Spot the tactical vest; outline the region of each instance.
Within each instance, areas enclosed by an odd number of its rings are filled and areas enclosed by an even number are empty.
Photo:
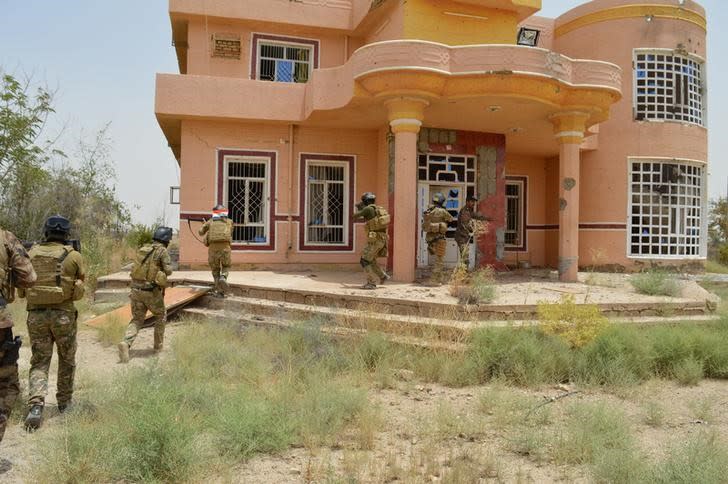
[[[391,219],[390,215],[386,209],[380,206],[375,206],[376,216],[366,222],[365,227],[367,231],[383,231],[387,229],[390,223]]]
[[[433,207],[424,212],[423,219],[423,230],[429,234],[445,234],[447,231],[447,223],[443,219],[445,209],[437,207]]]
[[[28,304],[37,305],[51,305],[58,304],[74,299],[75,279],[63,276],[62,271],[62,265],[67,256],[74,250],[71,246],[37,244],[30,249],[30,259],[37,276],[36,284],[31,288],[26,289],[26,297]]]
[[[9,266],[9,257],[6,244],[5,231],[0,229],[0,297],[5,300],[6,303],[11,303],[14,299],[14,291],[11,284],[11,270]]]
[[[215,220],[210,223],[207,235],[207,239],[208,243],[223,242],[230,242],[232,237],[232,228],[230,224],[224,220]]]

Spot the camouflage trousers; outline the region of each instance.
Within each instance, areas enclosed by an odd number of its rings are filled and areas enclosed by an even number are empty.
[[[469,270],[470,266],[470,240],[463,242],[458,241],[459,257],[458,268],[464,270]]]
[[[362,252],[360,262],[367,276],[367,282],[375,285],[380,284],[386,275],[377,262],[377,257],[382,257],[387,255],[387,236],[386,232],[378,232],[372,231],[368,233],[367,243]]]
[[[6,427],[16,400],[20,392],[18,369],[17,363],[0,366],[0,440],[2,442]],[[5,341],[6,332],[11,330],[8,328],[0,329],[0,341]],[[4,357],[3,351],[0,349],[0,365]]]
[[[164,302],[164,295],[162,289],[156,288],[150,291],[145,291],[138,289],[132,289],[130,296],[131,302],[132,319],[127,327],[124,338],[124,342],[131,347],[140,329],[144,326],[147,310],[154,316],[154,349],[161,349],[163,344],[166,321],[166,308]]]
[[[58,358],[57,391],[56,396],[57,403],[62,404],[70,402],[72,398],[75,372],[75,357],[77,346],[77,312],[55,309],[35,309],[28,312],[27,324],[32,354],[30,362],[28,405],[44,405],[48,387],[48,376],[53,350],[54,342],[57,348]]]
[[[219,284],[220,276],[222,276],[227,280],[231,263],[231,247],[227,244],[217,247],[211,244],[208,250],[208,263],[211,269],[215,285],[214,289],[221,292],[223,291]]]
[[[430,282],[438,284],[445,282],[445,275],[444,258],[447,246],[447,242],[445,238],[440,238],[428,241],[428,251],[431,255],[430,260],[431,269]]]

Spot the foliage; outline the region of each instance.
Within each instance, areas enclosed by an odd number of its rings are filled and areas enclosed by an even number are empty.
[[[675,297],[679,295],[680,291],[680,286],[674,275],[664,270],[656,269],[651,269],[644,272],[637,274],[631,276],[629,280],[631,284],[638,293],[649,295],[661,295]]]
[[[151,225],[139,224],[132,225],[127,234],[126,239],[130,247],[135,248],[141,247],[146,244],[151,243],[155,227]]]
[[[607,327],[608,323],[607,319],[596,305],[589,305],[585,304],[577,305],[573,295],[562,296],[561,302],[556,304],[538,303],[538,313],[541,329],[545,334],[557,335],[564,339],[571,347],[582,347],[591,342]]]
[[[452,296],[457,298],[460,304],[472,304],[491,303],[495,298],[495,278],[493,268],[487,267],[470,274],[462,268],[455,271],[449,285],[449,291]]]

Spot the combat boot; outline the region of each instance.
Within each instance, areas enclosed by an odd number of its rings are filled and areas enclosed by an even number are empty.
[[[227,276],[223,275],[221,275],[218,280],[218,290],[223,296],[230,291],[230,287],[226,279]]]
[[[119,359],[121,363],[128,363],[129,361],[129,345],[125,342],[121,341],[118,345]]]
[[[69,400],[68,402],[64,402],[60,403],[60,401],[57,406],[58,408],[59,413],[65,413],[66,411],[71,409],[71,403]]]
[[[385,282],[390,280],[391,278],[391,276],[385,273],[384,273],[382,277],[380,277],[380,284],[384,284]]]
[[[30,410],[25,420],[24,424],[27,431],[31,432],[38,429],[41,425],[43,410],[43,405],[33,405]]]
[[[361,285],[361,289],[370,290],[376,289],[376,284],[369,282],[368,282],[362,286]]]

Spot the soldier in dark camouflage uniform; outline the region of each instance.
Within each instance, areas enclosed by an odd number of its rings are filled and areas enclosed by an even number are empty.
[[[367,242],[360,256],[360,263],[367,276],[367,282],[361,287],[364,289],[375,289],[378,283],[383,285],[390,277],[381,268],[377,261],[377,257],[386,257],[388,250],[387,228],[372,227],[371,223],[377,218],[378,214],[387,213],[384,209],[375,205],[376,198],[374,193],[368,192],[361,197],[361,203],[357,205],[358,211],[353,215],[354,219],[362,219],[366,221],[365,230],[367,234]]]
[[[13,322],[6,306],[14,300],[16,286],[21,289],[31,287],[36,279],[36,274],[31,264],[27,253],[21,244],[13,234],[0,228],[0,441],[2,441],[8,420],[20,390],[17,360],[20,347],[20,337],[14,337],[12,332]]]
[[[149,260],[145,261],[149,266],[149,279],[138,279],[134,277],[135,269],[132,269],[132,279],[130,299],[131,303],[132,319],[127,327],[124,339],[118,346],[120,362],[125,363],[129,361],[129,351],[139,331],[145,323],[147,309],[155,316],[154,331],[154,351],[162,351],[166,321],[166,309],[164,301],[164,288],[166,284],[166,276],[172,275],[172,266],[167,247],[172,237],[172,229],[168,227],[158,227],[155,231],[151,247],[145,246],[139,251],[148,250]]]
[[[476,205],[478,198],[473,195],[469,195],[466,200],[466,205],[460,211],[458,215],[457,228],[454,237],[459,249],[459,267],[466,270],[469,268],[470,248],[471,239],[474,229],[473,224],[473,220],[485,221],[489,219],[476,211]]]
[[[31,260],[35,261],[36,253],[47,250],[61,250],[66,246],[68,251],[60,264],[60,278],[64,281],[69,281],[71,288],[63,302],[45,304],[33,302],[31,291],[27,291],[28,302],[27,306],[28,314],[27,324],[32,353],[29,377],[29,395],[28,404],[30,408],[24,424],[28,430],[35,430],[41,425],[42,415],[48,388],[48,375],[55,342],[58,355],[58,368],[56,401],[60,411],[64,412],[72,400],[75,372],[75,357],[77,346],[77,311],[73,302],[81,298],[85,276],[82,255],[65,244],[71,228],[69,220],[59,216],[52,216],[45,223],[45,235],[46,241],[33,247],[30,251]],[[39,274],[39,282],[33,290],[40,290],[41,278]]]

